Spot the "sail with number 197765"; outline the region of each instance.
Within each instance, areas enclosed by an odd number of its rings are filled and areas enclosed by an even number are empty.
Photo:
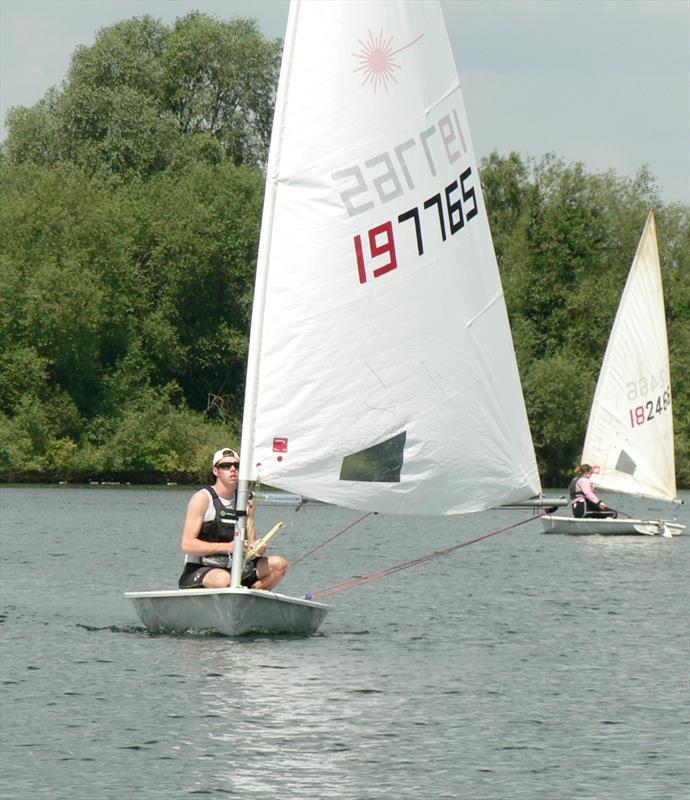
[[[429,517],[474,512],[535,498],[541,489],[505,305],[460,83],[440,4],[434,0],[293,2],[290,7],[271,143],[255,287],[243,423],[238,508],[244,508],[253,481],[349,509]],[[327,607],[301,598],[240,588],[236,573],[229,589],[128,593],[142,619],[153,630],[210,629],[231,635],[261,630],[311,632],[321,624]],[[423,535],[433,536],[432,522]]]

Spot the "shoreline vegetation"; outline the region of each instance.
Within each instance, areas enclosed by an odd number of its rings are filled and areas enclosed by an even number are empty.
[[[263,39],[253,19],[222,22],[194,11],[168,27],[150,17],[130,19],[101,30],[92,46],[75,49],[67,78],[31,108],[15,107],[7,113],[8,136],[0,147],[0,461],[0,483],[198,484],[207,481],[209,453],[239,443],[254,274],[263,201],[264,177],[282,43]],[[690,207],[677,203],[663,204],[654,177],[644,165],[633,178],[590,172],[582,162],[567,164],[552,153],[536,160],[493,152],[480,162],[481,184],[493,236],[541,478],[545,485],[566,485],[579,459],[596,380],[616,310],[649,209],[656,211],[670,350],[678,489],[690,488]]]

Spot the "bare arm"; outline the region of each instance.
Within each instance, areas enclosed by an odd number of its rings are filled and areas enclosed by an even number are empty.
[[[254,544],[256,540],[255,517],[255,504],[253,500],[248,500],[247,505],[247,515],[246,538],[247,544]]]
[[[198,538],[204,522],[209,496],[205,490],[200,490],[193,495],[188,504],[183,530],[181,544],[181,550],[186,554],[198,556],[232,552],[233,548],[233,542],[205,542]]]
[[[600,504],[600,500],[595,493],[591,481],[587,478],[582,477],[579,481],[579,486],[583,493],[585,497],[593,503]]]

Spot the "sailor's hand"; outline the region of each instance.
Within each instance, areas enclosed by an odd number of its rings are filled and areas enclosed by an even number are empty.
[[[254,555],[256,557],[263,556],[267,549],[269,545],[265,544],[257,549]],[[245,549],[247,550],[256,548],[256,542],[250,542],[245,540]]]
[[[254,500],[251,499],[247,501],[247,507],[246,509],[248,518],[252,518],[253,520],[255,513],[255,504]]]

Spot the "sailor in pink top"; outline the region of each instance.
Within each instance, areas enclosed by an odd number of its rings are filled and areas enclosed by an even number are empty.
[[[591,481],[588,477],[583,476],[578,479],[578,486],[581,491],[588,500],[597,505],[601,502],[595,493]]]
[[[594,470],[589,464],[581,464],[576,470],[576,474],[569,486],[569,491],[573,516],[580,518],[586,517],[591,518],[617,518],[617,513],[600,500],[594,491],[590,478]]]

